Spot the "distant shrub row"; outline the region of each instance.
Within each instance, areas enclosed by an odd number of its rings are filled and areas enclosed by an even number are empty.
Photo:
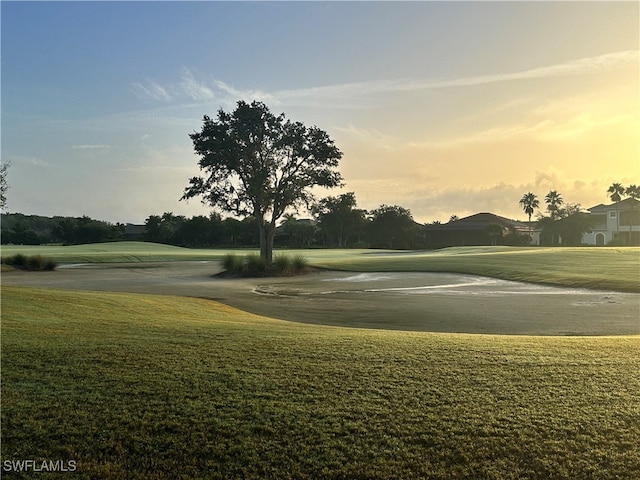
[[[59,265],[53,260],[44,258],[40,255],[27,256],[22,254],[16,254],[12,256],[2,258],[2,263],[15,267],[15,268],[32,271],[52,271]]]
[[[233,254],[227,254],[223,260],[223,266],[228,274],[247,276],[261,276],[278,275],[283,276],[300,274],[308,270],[308,262],[303,256],[297,255],[292,257],[285,255],[279,255],[274,258],[271,266],[267,265],[266,261],[256,254],[251,254],[243,257]]]

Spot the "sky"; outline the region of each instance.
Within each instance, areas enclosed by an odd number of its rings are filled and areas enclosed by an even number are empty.
[[[370,210],[383,204],[407,207],[421,224],[487,211],[513,219],[527,219],[518,202],[524,193],[535,192],[541,202],[549,190],[559,190],[565,202],[588,208],[609,201],[606,191],[611,183],[640,184],[640,85],[639,78],[640,6],[639,2],[485,2],[21,2],[1,1],[1,162],[10,162],[6,211],[35,215],[87,216],[115,223],[143,223],[147,217],[168,212],[189,217],[209,214],[212,209],[195,199],[179,201],[190,177],[200,174],[189,134],[201,130],[203,115],[215,116],[218,110],[232,111],[239,100],[264,102],[272,112],[325,130],[343,153],[339,169],[346,183],[342,189],[316,190],[317,197],[355,191],[358,207]]]

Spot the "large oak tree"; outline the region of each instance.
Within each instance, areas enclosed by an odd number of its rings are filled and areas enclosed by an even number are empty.
[[[349,241],[353,241],[366,224],[365,211],[356,208],[356,200],[354,192],[348,192],[335,197],[327,197],[314,204],[311,210],[318,220],[319,228],[323,235],[330,245],[336,245],[341,248],[348,245]]]
[[[200,156],[199,166],[205,175],[191,178],[182,199],[201,196],[204,203],[241,217],[253,216],[258,222],[261,256],[269,265],[272,261],[272,253],[276,222],[290,208],[296,209],[313,201],[311,187],[320,186],[329,188],[341,185],[342,177],[336,169],[342,154],[326,132],[316,127],[307,127],[301,123],[288,120],[283,113],[275,117],[264,103],[255,101],[250,104],[239,100],[234,112],[228,113],[220,109],[215,120],[205,116],[202,131],[191,134],[195,153]]]

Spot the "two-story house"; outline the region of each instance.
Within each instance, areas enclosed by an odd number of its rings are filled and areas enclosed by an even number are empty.
[[[592,227],[590,231],[583,234],[582,243],[588,245],[606,245],[613,241],[617,243],[629,245],[636,245],[640,244],[640,201],[632,198],[627,199],[608,205],[601,204],[587,209],[593,217]]]

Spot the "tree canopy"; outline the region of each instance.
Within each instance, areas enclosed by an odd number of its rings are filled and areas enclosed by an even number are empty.
[[[0,165],[0,209],[4,209],[6,206],[6,193],[9,187],[8,183],[7,178],[8,167],[10,166],[10,162],[2,162]]]
[[[535,209],[539,207],[539,202],[535,194],[530,191],[522,196],[519,202],[523,210],[528,216],[530,222]]]
[[[395,248],[411,248],[415,243],[418,233],[418,225],[414,221],[410,210],[400,206],[396,205],[389,206],[384,204],[370,212],[369,232],[373,247],[394,249]]]
[[[319,228],[323,235],[326,244],[341,247],[347,246],[357,241],[359,235],[365,224],[365,211],[357,208],[356,200],[354,192],[348,192],[335,197],[327,197],[321,200],[314,205],[311,210],[314,215],[318,218]]]
[[[625,192],[625,188],[623,187],[621,183],[614,183],[608,188],[607,192],[612,202],[617,202],[621,201],[622,196]]]
[[[552,219],[556,219],[560,218],[560,207],[564,202],[560,193],[555,190],[551,190],[545,197],[545,202],[547,205],[547,209],[549,212]]]
[[[310,187],[318,186],[330,188],[341,185],[342,177],[335,169],[343,155],[326,132],[316,127],[307,127],[301,123],[288,120],[283,113],[275,117],[264,103],[255,101],[250,104],[240,100],[235,110],[229,114],[220,108],[216,120],[204,115],[202,131],[190,134],[196,154],[200,155],[199,166],[206,176],[192,177],[181,199],[201,196],[204,203],[241,217],[251,216],[258,221],[261,257],[271,264],[276,221],[289,209],[296,209],[303,205],[308,206],[314,200]]]

